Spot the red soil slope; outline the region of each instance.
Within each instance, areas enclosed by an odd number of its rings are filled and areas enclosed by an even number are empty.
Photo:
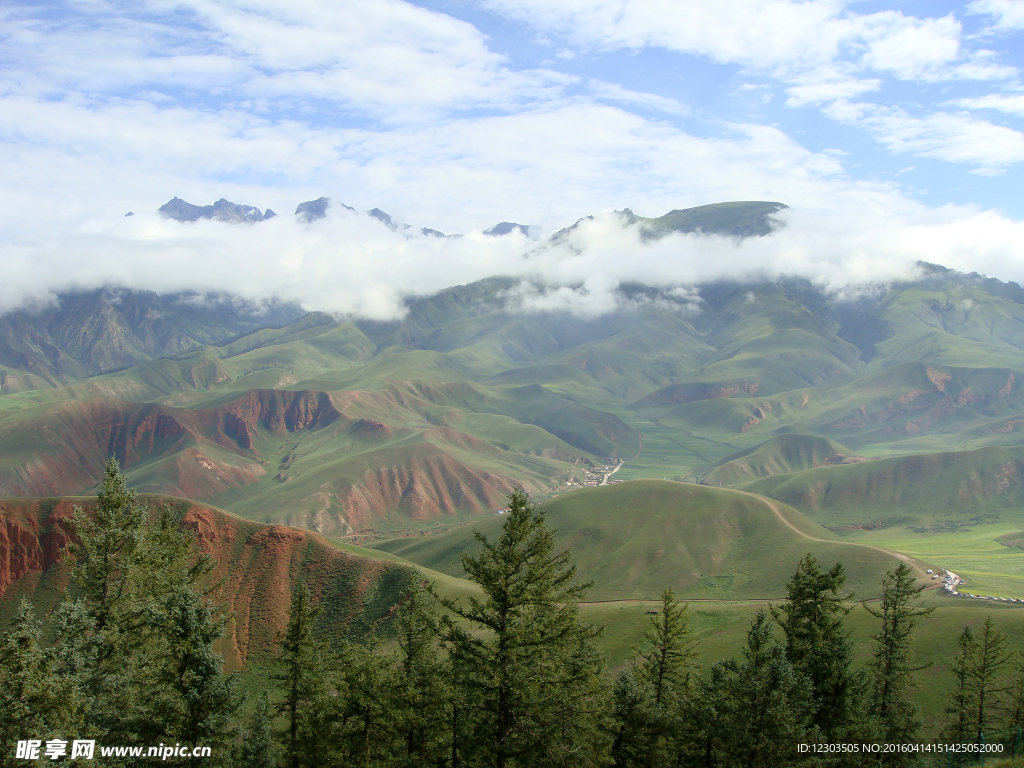
[[[321,428],[342,417],[325,392],[304,391],[252,390],[220,408],[194,410],[98,397],[81,401],[73,400],[50,406],[30,424],[13,423],[0,430],[0,440],[22,446],[31,459],[17,465],[13,471],[0,475],[0,495],[29,497],[76,494],[92,488],[99,482],[107,457],[116,456],[125,468],[209,443],[253,459],[253,438],[258,429],[277,433]],[[256,476],[266,473],[258,463],[252,463],[249,469],[225,480],[212,492],[253,482]]]
[[[181,516],[182,525],[194,532],[200,548],[216,562],[211,582],[221,584],[216,599],[227,607],[233,618],[220,647],[228,668],[240,668],[276,654],[276,638],[286,625],[291,595],[299,579],[304,580],[323,609],[318,626],[320,632],[334,637],[365,631],[372,623],[389,615],[412,578],[412,571],[398,565],[342,552],[313,532],[248,521],[209,507],[166,497],[144,497],[152,509],[167,503]],[[70,569],[61,552],[69,540],[67,521],[76,503],[88,510],[95,504],[95,499],[1,499],[0,504],[0,627],[5,626],[22,598],[33,600],[39,613],[46,614],[56,606],[68,583]]]

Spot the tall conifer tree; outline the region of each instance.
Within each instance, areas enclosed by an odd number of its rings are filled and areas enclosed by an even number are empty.
[[[1003,675],[1005,666],[1012,656],[1006,649],[1006,637],[992,623],[991,616],[987,616],[985,622],[975,635],[976,639],[970,673],[974,691],[974,713],[973,722],[974,740],[980,744],[984,738],[992,739],[997,729],[1003,697],[1009,686]]]
[[[811,691],[811,723],[817,729],[818,737],[826,741],[840,741],[858,727],[857,679],[852,670],[852,645],[843,621],[850,610],[844,603],[852,598],[852,593],[844,595],[845,571],[841,562],[825,572],[810,552],[800,563],[787,588],[787,601],[772,612],[786,636],[786,654],[794,669],[809,680]]]
[[[950,667],[954,677],[954,686],[949,696],[946,709],[947,723],[942,736],[948,741],[954,743],[967,743],[973,741],[973,716],[975,709],[975,693],[972,676],[972,670],[976,653],[976,644],[973,631],[970,626],[965,626],[957,637],[957,650]]]
[[[679,750],[676,744],[680,730],[680,711],[691,692],[691,664],[696,652],[689,628],[687,607],[679,605],[669,587],[663,591],[660,610],[652,618],[644,637],[645,645],[631,664],[624,669],[617,680],[613,695],[616,725],[612,753],[615,766],[654,766],[673,763]]]
[[[152,620],[155,597],[151,588],[158,575],[146,572],[148,509],[140,503],[115,458],[106,463],[95,512],[91,514],[76,506],[70,527],[78,543],[67,548],[74,559],[69,602],[60,608],[58,634],[69,673],[79,674],[90,705],[88,716],[90,726],[109,739],[127,745],[142,743],[157,734],[158,728],[151,709],[153,691],[157,688],[155,646],[157,639]]]
[[[277,762],[272,730],[271,706],[269,699],[265,694],[261,694],[257,699],[252,713],[247,722],[239,752],[239,756],[237,761],[239,768],[276,768]]]
[[[309,764],[305,760],[310,745],[304,738],[303,723],[322,691],[325,671],[323,644],[314,637],[314,625],[322,609],[313,606],[309,590],[304,582],[300,582],[293,596],[287,625],[281,640],[281,652],[276,662],[276,670],[272,678],[283,687],[284,697],[279,709],[286,717],[286,730],[281,734],[286,764],[294,768]]]
[[[70,527],[78,543],[68,548],[73,561],[70,596],[58,609],[56,656],[63,674],[80,681],[88,701],[87,724],[91,732],[120,745],[149,744],[164,741],[217,749],[234,739],[230,723],[239,707],[232,681],[223,675],[223,662],[212,646],[222,633],[225,618],[211,600],[207,579],[213,565],[199,550],[191,533],[181,527],[178,514],[166,505],[154,515],[137,497],[115,459],[107,461],[95,512],[89,513],[77,507]]]
[[[934,608],[914,609],[911,604],[920,594],[925,585],[916,585],[910,569],[903,561],[895,570],[888,572],[882,584],[882,593],[877,607],[862,603],[867,611],[881,620],[881,626],[875,635],[872,658],[869,663],[870,673],[869,714],[874,720],[877,739],[883,743],[909,743],[915,739],[920,725],[916,707],[909,696],[913,685],[913,673],[928,666],[913,666],[911,656],[911,636],[919,618],[933,612]],[[913,753],[896,751],[883,754],[882,764],[889,766],[905,765],[912,762]]]
[[[85,723],[86,703],[80,689],[78,676],[60,673],[58,659],[52,649],[43,646],[42,629],[30,604],[23,600],[11,625],[0,637],[0,747],[0,766],[24,765],[24,761],[16,760],[13,746],[18,740],[52,738],[84,738],[91,734]]]
[[[802,760],[796,745],[806,740],[805,729],[807,722],[807,680],[798,674],[787,658],[785,649],[776,642],[773,635],[774,626],[766,611],[760,610],[748,633],[742,661],[731,660],[721,663],[719,707],[722,711],[719,725],[721,729],[720,746],[724,765],[746,768],[772,768],[799,764]]]
[[[576,570],[568,551],[556,552],[554,534],[547,526],[544,514],[520,489],[509,495],[509,508],[500,538],[492,543],[476,532],[482,551],[476,558],[464,553],[462,563],[470,579],[482,587],[484,599],[469,597],[466,606],[452,599],[438,598],[453,615],[471,624],[471,631],[449,617],[444,620],[444,636],[460,674],[466,708],[476,740],[466,746],[467,764],[492,765],[498,768],[537,766],[579,766],[599,764],[606,749],[607,691],[602,679],[603,659],[593,642],[600,630],[581,620],[577,604],[588,586],[576,583]]]
[[[449,726],[453,701],[450,666],[441,657],[437,643],[439,629],[437,617],[426,593],[418,583],[414,584],[399,609],[396,626],[399,649],[399,664],[396,686],[396,702],[398,729],[403,734],[395,765],[407,768],[425,768],[442,764],[451,751]]]

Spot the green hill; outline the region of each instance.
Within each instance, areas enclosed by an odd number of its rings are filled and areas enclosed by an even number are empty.
[[[701,483],[713,486],[730,486],[748,482],[761,477],[790,473],[821,466],[855,463],[861,460],[841,445],[827,438],[796,434],[781,434],[758,446],[740,451],[722,459],[702,478]]]
[[[757,201],[738,201],[707,205],[686,209],[674,210],[660,217],[652,219],[641,219],[641,229],[645,237],[658,238],[674,232],[683,233],[699,232],[705,234],[720,234],[739,238],[769,235],[778,225],[772,217],[789,207],[781,203]]]
[[[879,523],[898,518],[901,524],[930,524],[943,519],[965,519],[987,514],[998,519],[1000,510],[1016,511],[1024,508],[1024,446],[1010,446],[882,458],[851,465],[829,466],[763,478],[741,485],[742,489],[774,498],[798,509],[819,522],[835,526]]]
[[[558,532],[559,545],[571,548],[581,579],[594,581],[591,599],[654,599],[669,585],[682,597],[722,599],[782,597],[798,561],[809,551],[829,565],[841,559],[847,568],[850,586],[863,596],[873,595],[883,575],[897,561],[890,552],[843,542],[790,507],[741,492],[666,481],[634,481],[564,494],[545,504],[550,526]],[[374,548],[453,576],[462,576],[461,553],[479,548],[469,525],[436,536],[395,539],[374,544]],[[498,536],[504,518],[497,514],[471,526],[492,540]]]

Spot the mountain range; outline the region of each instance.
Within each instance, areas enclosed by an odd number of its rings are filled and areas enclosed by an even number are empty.
[[[235,541],[272,531],[330,550],[343,539],[374,579],[383,578],[379,556],[458,577],[458,554],[470,544],[468,523],[494,534],[507,494],[518,484],[543,501],[601,599],[651,599],[669,582],[684,596],[778,597],[796,557],[809,548],[824,559],[846,557],[859,589],[869,590],[898,557],[910,557],[923,580],[926,566],[956,567],[1012,596],[1024,583],[1011,574],[1024,524],[1024,292],[1018,284],[921,263],[913,279],[896,281],[853,298],[838,297],[801,278],[679,286],[619,285],[616,308],[597,317],[528,309],[516,301],[522,278],[494,277],[406,300],[404,318],[388,322],[333,316],[273,302],[254,307],[228,295],[158,294],[116,288],[62,295],[54,305],[0,317],[0,495],[26,501],[8,502],[1,515],[32,551],[44,551],[56,500],[95,493],[106,458],[114,454],[140,492],[189,500],[192,518],[204,509],[213,530],[234,530]],[[749,202],[701,206],[646,220],[624,210],[622,219],[651,239],[674,231],[762,238],[779,226],[780,203]],[[9,596],[35,590],[10,535],[0,554]],[[312,226],[335,204],[325,198],[299,204],[295,214]],[[943,536],[973,531],[984,567]],[[504,236],[522,225],[503,223],[491,234]]]
[[[639,217],[627,208],[619,212],[625,224],[638,226],[643,240],[658,239],[672,233],[700,233],[725,235],[740,238],[769,235],[780,224],[774,217],[788,207],[781,203],[755,201],[721,203],[671,211],[659,218]],[[269,208],[263,213],[255,206],[235,204],[223,198],[211,205],[197,206],[175,197],[157,210],[162,216],[185,223],[203,218],[233,223],[256,223],[277,216]],[[331,207],[355,213],[357,209],[323,196],[317,199],[299,203],[293,213],[299,221],[309,224],[325,218]],[[457,238],[463,235],[448,235],[438,230],[426,227],[414,227],[394,221],[390,215],[377,207],[365,212],[391,230],[428,236]],[[515,232],[529,237],[531,226],[512,222],[501,222],[481,232],[488,236],[503,236]],[[594,217],[587,217],[557,232],[549,239],[558,243],[582,223]]]

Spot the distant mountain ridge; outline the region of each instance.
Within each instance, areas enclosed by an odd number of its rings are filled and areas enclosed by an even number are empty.
[[[674,233],[685,234],[720,235],[740,238],[768,236],[783,223],[775,216],[789,207],[783,203],[759,201],[738,201],[712,204],[683,209],[673,210],[659,217],[649,218],[636,215],[629,207],[617,212],[622,218],[626,226],[638,226],[643,240],[657,240]],[[593,220],[594,216],[588,216],[553,234],[549,241],[556,244],[564,241],[585,222]]]
[[[35,311],[19,310],[0,316],[0,391],[13,391],[60,385],[105,372],[118,370],[150,360],[177,356],[209,345],[218,345],[268,326],[283,325],[305,314],[297,305],[280,303],[253,305],[230,296],[183,293],[160,295],[150,291],[105,288],[91,291],[60,293],[55,304]]]
[[[709,235],[723,235],[740,238],[766,236],[781,225],[777,215],[789,207],[782,203],[759,201],[738,201],[712,204],[671,211],[659,217],[649,218],[636,215],[628,207],[619,212],[628,226],[638,226],[643,240],[658,239],[673,233],[695,233]],[[257,207],[232,203],[222,198],[212,205],[197,206],[175,197],[158,210],[161,215],[182,222],[191,222],[202,218],[238,223],[256,223],[277,215],[268,208],[263,214]],[[309,224],[325,218],[332,203],[354,213],[355,208],[323,197],[299,203],[293,213],[300,221]],[[459,238],[460,234],[446,235],[443,231],[427,227],[417,227],[397,222],[387,213],[378,207],[365,212],[393,231],[407,232],[414,231],[425,236]],[[531,226],[513,222],[503,221],[481,232],[487,236],[502,236],[515,232],[529,236]],[[548,242],[559,243],[584,222],[594,218],[590,215],[553,234]]]
[[[199,206],[191,204],[179,198],[175,197],[159,208],[157,212],[165,217],[182,222],[192,222],[202,219],[210,219],[234,223],[254,223],[266,220],[278,215],[269,208],[262,213],[259,208],[253,206],[236,204],[222,198],[211,205]]]
[[[0,487],[20,496],[91,492],[107,456],[116,454],[141,490],[200,498],[257,519],[303,526],[339,535],[492,510],[515,483],[542,494],[610,457],[627,460],[620,478],[639,471],[731,484],[782,473],[848,471],[839,466],[880,451],[906,453],[1017,444],[1024,436],[1024,295],[1015,285],[934,268],[873,298],[847,304],[798,279],[694,285],[683,302],[662,287],[622,286],[623,307],[593,319],[562,312],[523,312],[507,299],[516,278],[493,278],[408,300],[403,320],[384,323],[306,313],[287,325],[273,321],[302,314],[297,308],[253,309],[124,291],[72,296],[43,315],[21,312],[0,319],[0,459]],[[633,470],[661,450],[668,465]],[[879,472],[883,462],[858,463],[858,472]]]
[[[807,510],[815,498],[831,498],[821,515],[833,515],[843,495],[818,485],[833,479],[871,477],[869,498],[880,505],[889,489],[886,456],[973,454],[990,479],[980,495],[965,484],[950,500],[956,508],[980,498],[1011,498],[1019,461],[985,449],[1024,445],[1024,291],[1017,284],[922,263],[915,278],[898,281],[857,300],[845,300],[799,278],[677,286],[619,285],[614,305],[598,317],[528,308],[518,301],[523,278],[498,276],[406,299],[403,319],[383,322],[310,313],[293,306],[254,307],[226,298],[110,290],[64,295],[55,307],[0,316],[0,489],[23,496],[92,492],[107,455],[117,455],[140,490],[200,498],[257,519],[299,525],[339,536],[438,524],[448,516],[485,514],[516,484],[541,494],[595,482],[596,466],[625,460],[616,478],[672,478],[726,485],[755,482]],[[780,224],[781,203],[749,201],[678,210],[652,220],[623,211],[623,223],[654,237],[677,231],[733,237],[762,236]],[[314,224],[336,204],[323,197],[297,207]]]

